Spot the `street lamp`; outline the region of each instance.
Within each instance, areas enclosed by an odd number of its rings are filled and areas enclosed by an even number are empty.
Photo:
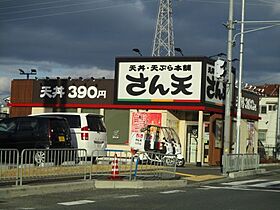
[[[240,44],[239,67],[239,74],[238,91],[238,95],[237,114],[237,121],[236,125],[237,131],[236,138],[236,154],[239,154],[240,152],[240,135],[241,117],[241,96],[242,92],[241,88],[242,80],[243,62],[243,57],[244,39],[244,27],[245,9],[245,0],[242,0],[242,11],[241,18],[242,24],[241,22],[240,40]],[[234,40],[233,44],[235,44],[235,37],[234,35]]]
[[[27,79],[29,79],[29,75],[36,75],[37,74],[37,70],[35,69],[31,69],[31,71],[29,72],[25,72],[24,70],[20,69],[18,69],[20,73],[20,75],[26,75],[27,77]]]
[[[131,50],[137,53],[141,56],[142,56],[142,55],[141,51],[137,48],[135,48]]]
[[[173,49],[181,54],[181,56],[184,56],[181,48],[175,48]]]

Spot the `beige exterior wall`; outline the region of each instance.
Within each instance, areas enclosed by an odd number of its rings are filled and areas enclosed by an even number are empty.
[[[32,109],[32,113],[30,114],[38,114],[48,112],[52,112],[53,108],[49,107],[33,107]]]

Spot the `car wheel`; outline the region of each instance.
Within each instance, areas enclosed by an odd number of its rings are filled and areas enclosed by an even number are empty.
[[[35,156],[34,154],[34,158],[35,164],[40,166],[44,164],[46,160],[46,155],[44,151],[36,151]]]
[[[184,166],[185,162],[185,160],[183,159],[177,159],[176,165],[177,167],[181,167]]]
[[[164,157],[164,164],[167,166],[171,166],[175,165],[175,163],[174,158],[170,157]]]

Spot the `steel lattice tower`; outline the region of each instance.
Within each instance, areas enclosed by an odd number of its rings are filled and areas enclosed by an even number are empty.
[[[172,14],[172,0],[160,0],[160,3],[158,15],[156,29],[153,45],[152,57],[153,56],[175,56],[174,45],[173,23]]]

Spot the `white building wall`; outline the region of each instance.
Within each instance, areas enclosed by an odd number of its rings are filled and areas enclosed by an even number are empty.
[[[263,141],[264,146],[275,146],[276,137],[276,133],[277,115],[277,109],[273,110],[269,110],[269,105],[276,106],[278,102],[278,98],[276,97],[268,97],[264,98],[260,98],[260,115],[258,115],[262,118],[259,121],[259,130],[266,130],[266,139],[267,140]],[[267,112],[266,114],[262,114],[261,112],[261,108],[262,106],[266,106],[267,108]]]

